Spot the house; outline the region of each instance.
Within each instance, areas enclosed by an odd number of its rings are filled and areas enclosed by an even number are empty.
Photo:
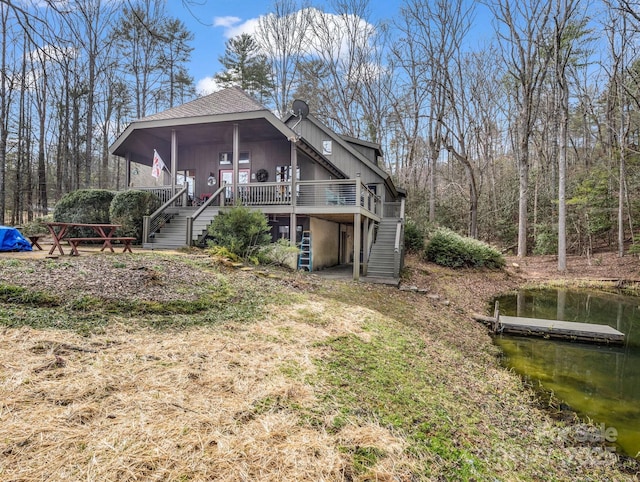
[[[377,144],[337,134],[311,115],[303,101],[295,101],[299,110],[283,121],[240,89],[232,87],[133,122],[127,127],[110,148],[111,153],[126,159],[127,185],[135,189],[152,189],[165,203],[157,212],[145,219],[143,246],[150,249],[171,248],[199,243],[206,234],[206,227],[224,207],[238,203],[261,210],[268,218],[274,239],[283,238],[302,245],[303,253],[299,266],[312,271],[340,264],[353,263],[353,277],[358,280],[360,275],[397,280],[403,261],[404,192],[396,187],[382,167],[382,151]],[[132,175],[133,164],[152,166],[155,149],[166,166],[158,186],[134,186]]]

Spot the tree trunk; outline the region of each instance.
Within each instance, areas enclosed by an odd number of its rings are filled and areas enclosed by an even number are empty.
[[[558,271],[565,272],[567,268],[566,251],[566,180],[567,158],[567,134],[569,118],[568,117],[568,87],[565,79],[559,90],[560,98],[560,116],[558,140],[559,153],[558,162]]]
[[[527,220],[528,212],[529,166],[528,137],[520,132],[520,151],[518,155],[519,198],[518,221],[518,243],[517,256],[521,258],[527,256],[527,238],[528,224]]]

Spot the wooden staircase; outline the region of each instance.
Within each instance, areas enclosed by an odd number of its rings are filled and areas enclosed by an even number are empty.
[[[399,280],[400,270],[404,240],[401,231],[400,248],[399,252],[395,251],[396,232],[400,218],[382,218],[378,226],[376,238],[375,242],[372,246],[369,258],[366,276],[367,280],[377,279],[382,280],[386,280],[396,285]]]
[[[193,244],[200,244],[206,235],[208,226],[219,211],[218,207],[206,207],[202,214],[196,219],[193,225],[192,238],[188,243],[187,236],[187,218],[191,216],[195,211],[196,207],[172,208],[167,209],[167,213],[171,215],[166,223],[154,233],[150,235],[149,242],[142,245],[146,249],[175,249],[187,246]]]

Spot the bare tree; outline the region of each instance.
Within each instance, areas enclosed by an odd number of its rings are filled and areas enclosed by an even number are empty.
[[[323,68],[322,75],[318,80],[320,87],[318,92],[323,96],[319,104],[321,118],[338,132],[356,137],[367,136],[370,125],[364,107],[367,94],[366,85],[375,81],[377,71],[380,67],[376,62],[375,47],[376,27],[369,21],[368,0],[339,0],[334,3],[335,13],[327,13],[316,10],[311,20],[311,29],[313,33],[309,55],[320,62]]]
[[[11,42],[11,31],[9,23],[9,10],[3,1],[0,5],[0,34],[1,38],[0,51],[0,224],[5,224],[6,200],[7,187],[6,176],[7,145],[8,131],[8,117],[9,105],[11,101],[11,95],[13,91],[7,56],[7,47]]]
[[[121,64],[122,74],[133,86],[135,106],[135,117],[141,118],[147,115],[156,98],[162,77],[161,66],[162,49],[161,45],[162,37],[157,30],[157,26],[161,25],[164,17],[164,2],[160,0],[137,0],[134,4],[123,10],[121,23],[114,30],[114,38],[119,51],[118,56],[126,60]]]
[[[407,151],[407,162],[412,168],[411,172],[421,163],[426,162],[429,181],[429,222],[435,222],[436,192],[436,167],[444,141],[443,119],[445,115],[446,103],[446,86],[444,73],[452,51],[456,48],[453,44],[451,36],[452,32],[442,17],[446,11],[446,2],[442,1],[414,0],[405,4],[401,11],[403,22],[400,26],[403,36],[394,49],[395,61],[406,76],[405,89],[401,91],[410,112],[402,112],[403,106],[396,96],[392,104],[396,112],[396,116],[405,123],[403,129],[405,140],[411,146]]]
[[[566,190],[569,114],[569,88],[567,71],[569,63],[575,55],[575,46],[584,34],[584,19],[575,21],[581,5],[580,0],[555,0],[553,16],[553,34],[554,77],[557,88],[556,111],[558,115],[557,143],[558,147],[558,271],[562,272],[566,271]]]
[[[524,258],[527,254],[530,149],[529,144],[540,100],[539,89],[545,77],[550,57],[545,38],[548,33],[548,28],[552,3],[545,0],[532,0],[524,2],[517,0],[494,0],[489,5],[498,23],[497,32],[509,78],[513,84],[513,97],[517,107],[514,146],[517,160],[519,183],[518,242],[517,256]]]
[[[395,131],[394,140],[397,162],[395,172],[403,184],[413,186],[413,191],[417,196],[417,190],[423,181],[422,172],[427,172],[422,167],[424,155],[422,132],[425,113],[429,99],[428,91],[424,83],[428,76],[428,66],[423,60],[421,45],[415,40],[416,23],[407,8],[403,6],[400,17],[395,26],[400,33],[398,40],[391,46],[389,63],[396,74],[395,78],[387,93],[392,111],[391,121]]]
[[[261,45],[270,63],[274,86],[273,101],[275,109],[280,117],[284,117],[288,110],[298,73],[298,69],[305,52],[308,39],[308,31],[311,23],[310,16],[312,12],[306,5],[296,0],[275,0],[271,13],[265,16],[260,17],[256,38]]]

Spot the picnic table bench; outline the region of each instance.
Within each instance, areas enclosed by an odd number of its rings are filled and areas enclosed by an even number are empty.
[[[80,238],[66,238],[71,247],[71,255],[79,255],[78,248],[77,250],[79,244],[85,242],[98,242],[103,241],[103,245],[99,251],[103,251],[107,248],[109,248],[111,252],[115,252],[111,243],[115,241],[123,243],[124,248],[123,253],[128,251],[128,252],[132,253],[131,247],[131,243],[137,239],[134,237],[111,237],[107,238],[95,237],[82,237]]]
[[[44,237],[44,234],[38,234],[34,235],[28,235],[26,236],[28,239],[30,243],[32,248],[36,247],[38,250],[42,250],[42,248],[39,243],[40,238]]]
[[[49,252],[50,256],[57,249],[62,256],[64,253],[61,243],[66,240],[71,246],[71,255],[79,255],[78,249],[78,245],[83,242],[103,242],[100,252],[108,248],[112,252],[114,252],[112,242],[121,242],[124,246],[123,252],[131,252],[131,243],[137,239],[133,237],[120,237],[114,236],[115,230],[122,226],[118,224],[94,223],[51,222],[46,224],[52,236],[53,242],[52,246]],[[98,235],[95,237],[69,237],[69,233],[75,228],[90,228]]]

